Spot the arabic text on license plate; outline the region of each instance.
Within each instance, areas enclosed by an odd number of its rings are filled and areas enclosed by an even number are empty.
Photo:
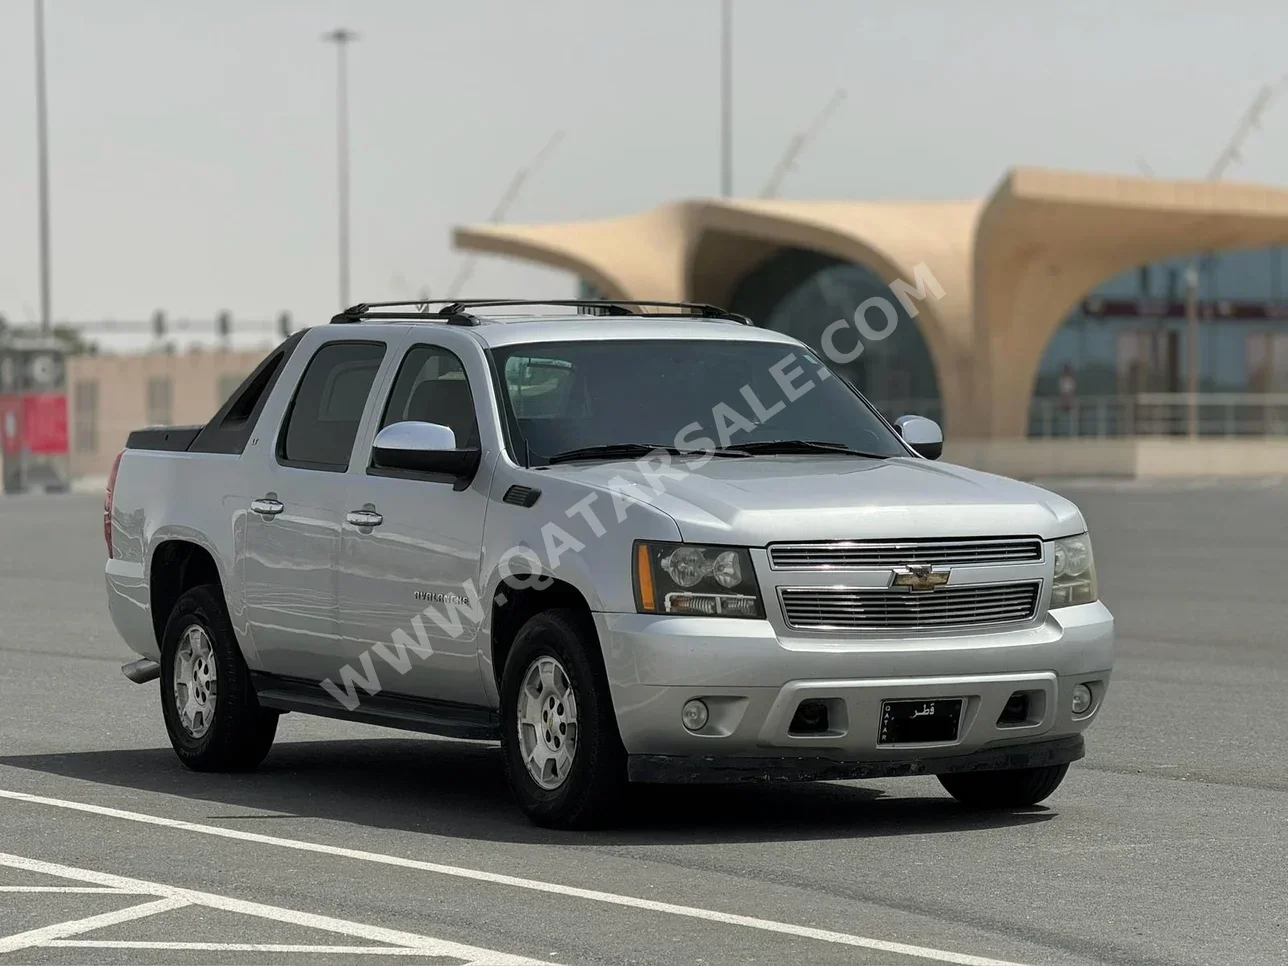
[[[882,702],[879,744],[901,744],[950,742],[956,740],[964,701],[960,698],[938,698]]]

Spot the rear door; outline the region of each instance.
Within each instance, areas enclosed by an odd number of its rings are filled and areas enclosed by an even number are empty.
[[[337,672],[335,657],[340,629],[337,614],[337,578],[347,482],[355,440],[374,399],[374,388],[388,351],[387,338],[325,340],[309,358],[275,435],[255,442],[272,450],[252,464],[242,574],[245,617],[263,671],[316,682]]]
[[[375,515],[353,518],[380,521],[371,527],[347,523],[342,530],[339,598],[345,650],[352,668],[361,670],[363,653],[371,657],[385,693],[471,706],[486,705],[478,653],[479,627],[485,606],[477,597],[488,486],[499,446],[490,417],[478,420],[478,403],[491,401],[483,353],[469,336],[434,326],[417,327],[397,358],[395,374],[380,405],[378,419],[363,437],[352,481],[349,511]],[[477,473],[468,484],[440,475],[371,467],[370,442],[380,428],[406,419],[449,425],[460,447],[481,447],[482,455]]]

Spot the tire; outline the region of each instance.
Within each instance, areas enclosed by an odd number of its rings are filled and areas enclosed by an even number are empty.
[[[1001,809],[1033,806],[1049,797],[1063,781],[1069,766],[1064,764],[1022,769],[938,775],[942,786],[958,801],[971,807]]]
[[[520,807],[535,824],[555,828],[589,828],[609,821],[626,787],[626,754],[621,741],[595,630],[587,615],[568,609],[554,609],[532,616],[518,632],[505,664],[501,687],[502,713],[502,746],[509,784]],[[525,727],[520,726],[521,700],[528,711],[539,710],[550,729],[538,732],[530,716]],[[541,770],[544,783],[529,770],[526,759],[531,753],[549,766]],[[567,726],[575,721],[570,761],[557,759],[569,748]],[[562,700],[570,690],[572,702]]]
[[[267,755],[274,740],[279,713],[260,709],[218,585],[201,585],[184,593],[172,609],[162,638],[160,688],[163,715],[172,746],[182,762],[195,771],[246,771],[255,769]],[[187,723],[179,706],[190,689],[207,699],[203,701],[195,698]],[[176,688],[176,675],[202,681],[206,683]],[[197,668],[213,668],[213,682]],[[200,661],[187,661],[183,653],[200,654]],[[193,670],[191,676],[181,667],[186,661]],[[198,715],[191,712],[197,705],[207,709]]]

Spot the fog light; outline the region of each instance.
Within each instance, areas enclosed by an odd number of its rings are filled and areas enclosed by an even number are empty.
[[[695,732],[701,730],[707,723],[709,716],[709,711],[705,703],[698,699],[692,699],[685,703],[682,709],[682,721],[687,730]]]
[[[820,734],[828,731],[828,707],[823,701],[809,700],[801,703],[798,707],[789,726],[789,733],[796,734]]]
[[[1093,702],[1093,696],[1089,687],[1084,684],[1079,684],[1074,686],[1072,693],[1072,712],[1076,715],[1081,715],[1090,710]]]

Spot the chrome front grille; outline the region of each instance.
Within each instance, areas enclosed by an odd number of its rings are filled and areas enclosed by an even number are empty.
[[[911,593],[892,590],[821,587],[780,587],[779,594],[785,619],[790,627],[802,629],[878,630],[887,629],[943,628],[1012,623],[1030,620],[1037,614],[1041,580],[1019,583],[944,587],[929,593]]]
[[[837,541],[808,543],[774,544],[768,548],[771,567],[776,570],[808,571],[812,570],[893,568],[915,563],[925,563],[940,566],[1038,562],[1043,557],[1042,542],[1038,537],[1011,537],[1007,538],[963,538],[913,539],[893,541]]]

